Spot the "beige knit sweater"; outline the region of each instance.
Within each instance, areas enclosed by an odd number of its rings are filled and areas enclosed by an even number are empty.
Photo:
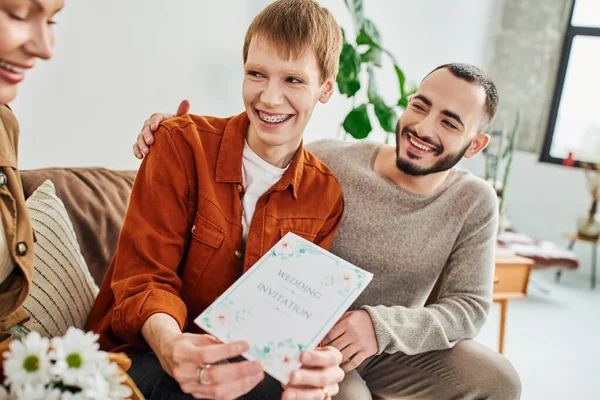
[[[454,168],[445,182],[431,194],[424,196],[414,194],[405,190],[373,171],[372,166],[380,145],[367,142],[351,143],[327,140],[312,143],[306,147],[325,162],[333,171],[341,183],[345,201],[345,215],[331,248],[333,253],[373,273],[375,278],[352,307],[366,309],[373,320],[380,352],[413,354],[450,348],[458,341],[475,337],[484,323],[491,303],[494,262],[495,235],[497,227],[497,199],[491,185],[467,171]]]

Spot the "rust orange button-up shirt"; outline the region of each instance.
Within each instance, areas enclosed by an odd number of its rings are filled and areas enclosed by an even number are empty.
[[[155,313],[165,313],[175,318],[183,332],[202,332],[192,321],[288,232],[293,232],[325,248],[329,248],[343,212],[343,199],[339,183],[327,166],[301,146],[280,181],[258,199],[245,246],[242,237],[242,212],[241,199],[244,194],[242,171],[243,148],[249,121],[247,114],[227,119],[187,115],[164,122],[157,131],[152,151],[143,161],[135,181],[116,252],[89,317],[86,328],[100,334],[100,345],[105,350],[116,350],[131,353],[149,350],[141,335],[141,329],[146,320]]]

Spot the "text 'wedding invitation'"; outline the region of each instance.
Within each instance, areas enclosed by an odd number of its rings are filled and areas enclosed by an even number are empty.
[[[269,374],[286,385],[290,374],[300,367],[299,356],[302,351],[314,349],[369,283],[374,275],[347,262],[312,243],[292,233],[288,233],[246,273],[239,279],[194,321],[201,328],[224,342],[244,340],[250,344],[250,350],[242,355],[248,359],[261,361]]]

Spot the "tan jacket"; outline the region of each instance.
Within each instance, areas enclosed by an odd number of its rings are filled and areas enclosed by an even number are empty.
[[[34,236],[25,202],[24,194],[17,163],[18,141],[19,130],[17,120],[7,105],[0,105],[0,215],[2,219],[9,249],[15,263],[15,268],[5,281],[0,284],[0,331],[5,330],[28,319],[29,315],[21,306],[29,292],[32,279],[34,258],[33,248]]]

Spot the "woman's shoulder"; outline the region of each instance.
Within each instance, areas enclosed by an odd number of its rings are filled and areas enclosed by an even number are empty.
[[[8,105],[0,105],[0,164],[5,165],[13,165],[16,169],[16,156],[18,149],[18,139],[19,131],[17,119]]]

